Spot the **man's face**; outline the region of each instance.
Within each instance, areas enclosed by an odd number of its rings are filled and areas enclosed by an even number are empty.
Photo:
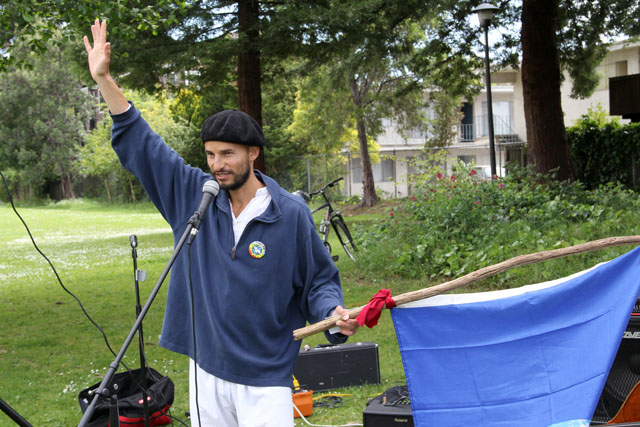
[[[252,165],[260,149],[256,147],[218,141],[206,141],[204,145],[207,158],[207,162],[212,174],[219,184],[220,188],[226,190],[235,190],[243,186],[249,177],[252,170]]]

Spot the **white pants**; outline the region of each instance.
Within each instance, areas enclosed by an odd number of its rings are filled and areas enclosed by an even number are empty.
[[[197,385],[200,420],[198,416],[198,408],[196,404],[194,360],[190,359],[189,386],[191,423],[191,427],[293,427],[293,405],[290,387],[261,387],[236,384],[216,377],[197,367]]]

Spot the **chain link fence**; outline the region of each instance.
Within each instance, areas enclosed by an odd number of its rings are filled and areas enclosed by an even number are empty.
[[[344,181],[340,183],[342,196],[346,198],[359,198],[362,194],[362,166],[359,153],[339,153],[334,154],[298,156],[281,166],[269,164],[269,175],[278,181],[282,187],[291,192],[299,190],[310,192],[317,190],[336,178],[343,177]],[[404,151],[378,152],[370,152],[375,186],[378,193],[382,198],[402,198],[412,195],[414,177],[422,172],[424,164],[429,155],[420,150],[406,150]],[[446,160],[442,160],[438,164],[444,171],[447,167]]]

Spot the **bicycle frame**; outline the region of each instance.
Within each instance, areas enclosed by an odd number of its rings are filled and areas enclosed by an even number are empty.
[[[319,231],[322,236],[323,243],[327,247],[329,251],[331,251],[330,246],[328,242],[328,235],[330,230],[329,225],[331,222],[331,216],[334,211],[326,194],[322,191],[322,195],[325,201],[322,205],[312,211],[312,215],[313,214],[326,208],[327,209],[326,214],[322,220],[319,226]]]
[[[326,208],[326,213],[319,226],[319,232],[322,236],[323,244],[331,254],[331,247],[328,241],[328,237],[330,230],[330,224],[333,229],[340,243],[349,257],[355,261],[355,258],[347,244],[350,244],[354,252],[356,249],[355,244],[341,214],[333,208],[329,197],[326,193],[328,189],[336,184],[344,178],[340,177],[326,185],[321,189],[309,194],[310,199],[319,194],[321,194],[325,202],[318,207],[312,210],[312,214]],[[338,256],[333,256],[334,260],[337,260]]]

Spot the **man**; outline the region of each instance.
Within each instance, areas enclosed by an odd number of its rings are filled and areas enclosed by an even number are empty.
[[[160,345],[190,357],[190,394],[192,425],[221,426],[293,426],[293,412],[290,385],[299,346],[292,338],[292,331],[309,321],[315,322],[332,315],[341,316],[340,333],[326,336],[334,343],[343,342],[357,330],[357,320],[348,318],[348,311],[342,307],[343,299],[338,272],[317,234],[309,210],[301,200],[280,188],[276,182],[253,168],[253,163],[265,143],[261,127],[249,115],[233,110],[216,113],[203,124],[201,135],[209,167],[221,189],[203,221],[197,239],[177,259],[172,271]],[[106,42],[106,23],[97,21],[92,27],[93,45],[84,37],[91,74],[98,85],[113,118],[112,144],[122,164],[136,176],[155,205],[171,226],[176,240],[182,235],[202,196],[202,186],[212,176],[188,165],[152,131],[132,104],[127,101],[109,73],[110,44]]]

